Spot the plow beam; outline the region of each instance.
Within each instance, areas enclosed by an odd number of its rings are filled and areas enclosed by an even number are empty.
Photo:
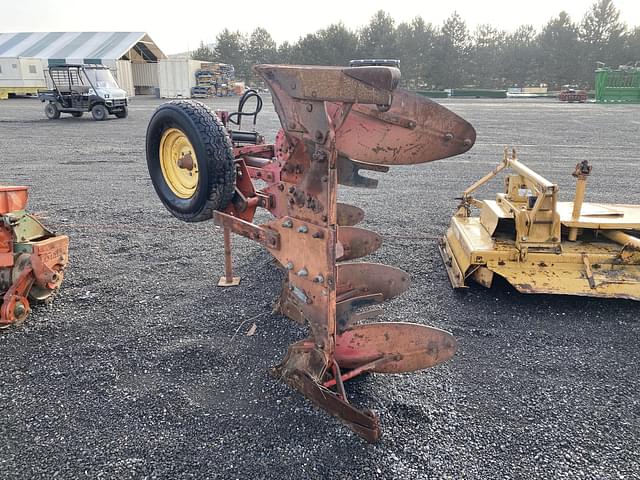
[[[364,257],[381,247],[383,238],[379,234],[352,226],[363,220],[364,214],[359,208],[336,202],[338,184],[375,188],[378,181],[359,175],[360,169],[386,173],[391,165],[423,163],[468,151],[475,140],[475,131],[467,122],[438,104],[397,89],[399,71],[386,67],[348,69],[337,67],[300,67],[264,65],[255,68],[269,86],[284,132],[278,139],[277,150],[284,186],[269,188],[279,218],[261,227],[277,233],[280,240],[279,248],[267,247],[287,272],[277,310],[294,320],[310,325],[311,339],[292,345],[282,363],[274,369],[274,374],[309,398],[313,403],[337,417],[367,441],[376,441],[380,435],[377,417],[370,411],[357,409],[349,404],[343,381],[365,371],[391,373],[411,371],[436,365],[454,355],[456,344],[451,334],[421,325],[387,323],[353,324],[380,314],[381,309],[358,312],[360,308],[384,301],[402,293],[409,287],[409,276],[398,268],[371,263],[335,263]],[[354,370],[343,375],[341,368]]]

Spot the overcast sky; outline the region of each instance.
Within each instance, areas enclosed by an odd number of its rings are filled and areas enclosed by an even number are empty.
[[[501,29],[510,31],[525,23],[532,24],[538,29],[564,9],[575,20],[580,20],[595,0],[531,0],[527,1],[505,0],[486,1],[478,0],[420,1],[386,0],[346,1],[324,0],[320,1],[234,0],[177,0],[172,1],[122,0],[93,1],[81,0],[0,0],[0,32],[37,31],[146,31],[166,54],[196,49],[202,39],[206,43],[213,42],[218,32],[225,28],[249,33],[256,27],[266,27],[278,44],[286,40],[293,42],[306,33],[311,33],[332,23],[342,22],[349,28],[354,29],[366,24],[376,11],[382,9],[389,13],[397,22],[408,21],[417,16],[422,16],[426,21],[439,25],[456,9],[472,31],[478,24],[489,23]],[[613,0],[622,15],[622,20],[630,26],[640,26],[640,0]]]

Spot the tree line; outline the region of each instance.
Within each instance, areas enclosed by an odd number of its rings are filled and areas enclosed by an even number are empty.
[[[583,87],[593,87],[595,68],[601,63],[615,67],[640,61],[640,26],[629,27],[620,19],[620,13],[611,0],[597,0],[578,22],[563,11],[549,20],[539,31],[533,25],[522,25],[512,32],[500,30],[488,24],[479,25],[472,33],[462,17],[456,11],[440,25],[433,25],[419,16],[408,22],[397,23],[389,14],[381,10],[374,14],[369,23],[353,32],[340,22],[299,38],[294,44],[286,41],[278,45],[266,29],[258,27],[250,34],[225,29],[217,35],[214,46],[201,45],[192,55],[192,59],[233,64],[238,78],[243,79],[253,85],[260,82],[251,71],[251,65],[262,63],[333,65],[347,65],[349,60],[357,58],[391,58],[400,60],[403,82],[406,87],[436,89],[469,86],[481,88],[504,88],[510,86],[530,86],[545,83],[554,88],[567,84],[576,84]]]

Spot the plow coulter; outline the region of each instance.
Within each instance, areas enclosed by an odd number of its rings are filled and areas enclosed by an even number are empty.
[[[255,69],[269,87],[282,128],[272,143],[265,143],[260,133],[242,129],[242,117],[256,117],[262,100],[254,112],[212,112],[199,102],[172,101],[157,108],[147,130],[147,161],[153,184],[163,204],[177,217],[187,222],[212,219],[225,230],[225,274],[220,285],[236,285],[239,281],[231,272],[231,231],[262,244],[275,258],[285,273],[282,291],[275,309],[291,319],[309,326],[309,338],[291,345],[283,361],[271,372],[350,427],[355,432],[372,443],[381,436],[377,417],[372,411],[355,407],[349,402],[344,382],[365,372],[402,373],[429,368],[450,359],[456,351],[456,341],[448,332],[420,324],[393,322],[366,322],[380,313],[376,305],[409,289],[409,275],[395,267],[358,261],[382,246],[380,234],[355,226],[365,217],[361,208],[336,202],[338,185],[375,188],[378,181],[360,174],[364,171],[387,172],[391,166],[418,164],[457,155],[470,149],[475,140],[474,127],[450,111],[429,100],[398,88],[400,71],[389,67],[315,67],[259,64]],[[257,208],[267,209],[275,218],[261,225],[253,222]]]

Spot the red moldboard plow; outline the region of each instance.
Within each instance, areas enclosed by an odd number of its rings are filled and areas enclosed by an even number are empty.
[[[169,111],[196,109],[225,134],[225,155],[232,156],[234,185],[226,201],[221,181],[212,197],[224,199],[208,204],[216,223],[225,229],[226,278],[222,284],[237,284],[231,272],[230,231],[255,240],[267,248],[287,273],[276,310],[296,321],[309,324],[310,338],[291,345],[284,361],[271,372],[336,417],[368,441],[374,442],[381,436],[377,417],[372,411],[358,409],[349,403],[343,382],[364,372],[399,373],[429,368],[452,357],[457,345],[450,333],[420,324],[383,322],[361,323],[381,312],[368,307],[403,293],[409,286],[409,275],[396,268],[379,264],[352,262],[380,248],[382,241],[379,234],[354,226],[365,217],[361,208],[336,202],[338,184],[375,189],[378,181],[360,175],[361,170],[387,172],[390,166],[422,163],[457,155],[470,149],[475,140],[475,131],[469,123],[435,102],[397,88],[401,72],[390,67],[357,67],[353,68],[274,65],[259,65],[254,68],[268,86],[282,126],[274,144],[265,144],[256,133],[234,129],[232,118],[237,115],[219,111],[217,117],[197,102],[178,101],[160,106],[152,118],[147,135],[148,164],[156,190],[169,210],[184,220],[181,202],[167,194],[167,183],[182,179],[187,187],[195,175],[194,197],[201,185],[211,185],[202,179],[210,155],[189,132],[190,127]],[[183,126],[190,148],[178,149],[163,170],[191,168],[189,176],[179,169],[175,175],[158,173],[166,130]],[[269,210],[276,219],[260,225],[252,223],[257,206]],[[205,211],[185,220],[199,221],[208,217]],[[258,191],[253,181],[262,180],[267,185]],[[171,191],[186,195],[177,182]],[[164,108],[175,123],[161,115]]]

